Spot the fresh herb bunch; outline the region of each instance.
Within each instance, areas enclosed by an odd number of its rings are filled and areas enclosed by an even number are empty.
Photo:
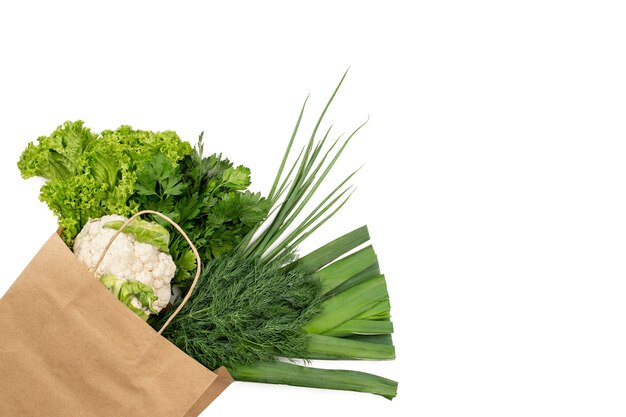
[[[192,153],[181,160],[178,164],[174,164],[162,154],[158,153],[145,163],[137,174],[136,193],[134,200],[141,209],[150,209],[166,214],[179,224],[187,233],[198,249],[204,263],[214,258],[232,251],[252,229],[266,218],[270,203],[258,193],[253,193],[246,190],[251,183],[250,170],[243,166],[234,167],[232,163],[220,154],[214,154],[203,158],[203,139],[201,134],[198,144]],[[170,253],[177,265],[177,274],[173,283],[182,287],[189,287],[195,266],[195,259],[183,238],[176,233],[172,233],[173,238],[170,244]],[[166,223],[162,223],[166,227],[171,227]],[[155,221],[163,221],[155,217]]]
[[[294,257],[285,254],[273,262],[265,263],[256,258],[244,258],[234,251],[207,262],[192,297],[172,323],[166,329],[163,335],[180,348],[210,369],[225,366],[229,367],[255,364],[262,360],[273,360],[277,357],[307,357],[308,340],[301,328],[319,315],[322,298],[320,281],[300,268],[295,268],[287,272],[281,268]],[[155,329],[160,328],[170,315],[164,313],[152,324]]]

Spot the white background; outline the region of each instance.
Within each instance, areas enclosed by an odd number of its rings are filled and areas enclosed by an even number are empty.
[[[191,142],[204,129],[209,147],[253,168],[255,190],[267,190],[303,98],[312,92],[309,125],[344,70],[352,66],[346,84],[328,117],[339,132],[350,130],[371,115],[371,121],[349,150],[335,180],[350,169],[366,164],[356,180],[359,189],[345,211],[308,243],[306,250],[367,222],[392,294],[398,361],[338,364],[400,380],[399,396],[392,402],[368,395],[237,383],[214,403],[204,415],[316,416],[320,415],[401,416],[622,416],[626,414],[626,278],[626,186],[626,12],[617,1],[541,1],[515,2],[490,1],[196,2],[3,2],[0,6],[0,117],[3,239],[0,290],[2,295],[55,227],[55,219],[37,199],[39,182],[21,180],[15,163],[27,142],[49,133],[64,120],[82,119],[96,131],[125,124],[148,130],[172,129]]]

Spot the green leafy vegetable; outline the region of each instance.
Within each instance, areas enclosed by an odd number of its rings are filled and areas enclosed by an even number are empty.
[[[194,152],[182,159],[179,164],[175,164],[159,153],[155,154],[142,166],[137,174],[136,195],[133,201],[140,207],[161,212],[169,216],[185,230],[198,249],[204,262],[232,251],[252,229],[266,218],[270,203],[258,193],[244,191],[250,184],[250,170],[242,166],[234,167],[232,163],[217,153],[204,158],[202,136]],[[195,270],[195,260],[183,238],[176,233],[170,244],[170,252],[177,265],[177,275],[172,283],[184,287],[188,286]]]
[[[82,121],[63,123],[51,135],[39,137],[36,144],[30,143],[21,156],[18,166],[24,178],[42,177],[48,180],[41,190],[40,197],[58,217],[59,224],[64,230],[63,237],[66,243],[70,244],[89,218],[99,218],[105,215],[114,214],[128,216],[138,210],[138,204],[130,199],[134,193],[137,180],[136,170],[157,153],[173,164],[192,152],[191,146],[186,142],[180,140],[176,133],[169,131],[157,133],[147,131],[135,130],[128,126],[123,126],[114,131],[107,130],[98,135],[84,126]]]
[[[138,173],[135,187],[139,196],[157,198],[160,202],[168,197],[179,196],[185,191],[186,186],[182,182],[182,178],[176,164],[171,163],[162,153],[157,153],[152,159],[148,160]]]
[[[52,180],[64,180],[76,175],[84,170],[84,162],[83,155],[88,145],[98,137],[87,128],[83,127],[83,122],[79,121],[74,123],[68,122],[58,128],[48,137],[39,137],[37,146],[31,142],[23,153],[18,165],[24,178],[28,178],[37,176]]]

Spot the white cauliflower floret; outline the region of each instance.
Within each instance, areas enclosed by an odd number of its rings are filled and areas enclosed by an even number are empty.
[[[136,280],[151,287],[156,297],[153,308],[157,313],[167,306],[171,297],[171,281],[176,272],[176,266],[171,256],[161,251],[154,245],[140,242],[131,234],[121,233],[113,243],[95,274],[98,279],[104,276],[111,275],[123,280]],[[126,218],[116,215],[111,215],[89,221],[77,236],[74,243],[74,252],[81,261],[91,270],[95,267],[107,244],[117,231],[103,226],[107,223],[117,221],[124,222]],[[131,304],[137,308],[141,308],[141,303],[134,297]]]

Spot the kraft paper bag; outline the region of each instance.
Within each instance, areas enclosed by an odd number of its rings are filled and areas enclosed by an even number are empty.
[[[197,417],[233,380],[224,368],[211,372],[162,337],[109,293],[79,261],[56,233],[48,241],[0,301],[0,417],[115,417],[138,416],[163,417]]]

